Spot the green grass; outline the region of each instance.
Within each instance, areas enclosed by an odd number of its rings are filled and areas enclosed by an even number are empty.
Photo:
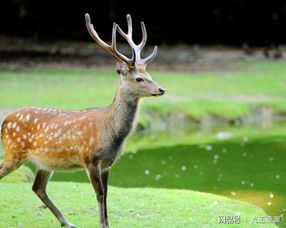
[[[263,106],[272,108],[274,112],[280,114],[286,112],[286,97],[285,93],[286,89],[286,64],[278,62],[254,62],[246,64],[235,64],[225,69],[219,71],[183,73],[175,72],[151,72],[154,79],[161,85],[166,88],[167,93],[164,97],[148,99],[143,104],[142,111],[140,117],[142,122],[147,126],[150,121],[149,112],[161,117],[165,117],[169,116],[171,112],[177,111],[186,113],[190,118],[201,119],[208,113],[216,118],[231,119],[246,116]],[[111,103],[117,87],[119,78],[114,71],[71,70],[61,69],[37,69],[18,72],[12,72],[0,71],[0,108],[20,108],[24,106],[42,106],[72,109],[80,109],[88,107],[101,106],[105,106]]]
[[[211,194],[192,191],[143,188],[126,189],[114,187],[110,187],[109,190],[108,202],[110,226],[118,228],[123,227],[148,227],[157,228],[165,227],[173,228],[174,226],[183,228],[188,227],[222,227],[218,223],[218,216],[240,216],[241,220],[241,225],[233,225],[230,227],[253,227],[252,219],[254,217],[267,216],[262,210],[250,204]],[[0,183],[1,203],[1,216],[0,223],[0,227],[36,227],[40,228],[53,227],[60,227],[57,221],[49,210],[45,208],[37,197],[31,190],[31,184],[23,183],[14,184]],[[50,182],[48,188],[49,194],[71,223],[83,228],[98,227],[98,211],[95,194],[90,184],[66,183],[62,183]],[[270,224],[266,227],[277,227],[273,224]]]

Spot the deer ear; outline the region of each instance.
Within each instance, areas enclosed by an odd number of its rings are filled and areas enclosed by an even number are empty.
[[[129,70],[127,65],[124,63],[120,61],[117,61],[116,64],[116,70],[119,75],[121,75],[126,76],[128,72],[128,70]]]

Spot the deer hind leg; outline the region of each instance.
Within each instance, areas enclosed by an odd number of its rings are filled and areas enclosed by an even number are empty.
[[[76,228],[75,226],[67,221],[63,215],[52,202],[49,198],[46,192],[46,188],[47,184],[53,173],[52,171],[44,170],[38,170],[32,189],[42,201],[51,211],[56,217],[60,223],[62,225],[60,226],[71,228]]]
[[[25,153],[21,152],[16,152],[7,150],[5,153],[3,162],[0,166],[0,179],[1,179],[10,173],[18,168],[23,164],[26,159],[26,157]]]

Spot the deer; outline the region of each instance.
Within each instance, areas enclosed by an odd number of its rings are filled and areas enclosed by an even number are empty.
[[[111,44],[109,45],[101,39],[91,23],[90,16],[86,12],[85,21],[88,32],[98,45],[106,50],[116,58],[116,71],[120,76],[119,84],[114,98],[110,106],[99,108],[91,108],[79,110],[65,110],[61,109],[32,107],[19,110],[8,115],[3,122],[1,130],[1,136],[4,153],[3,162],[0,166],[0,179],[17,169],[27,160],[31,161],[36,165],[37,169],[32,189],[45,205],[55,215],[62,227],[76,227],[67,220],[61,212],[53,203],[47,194],[46,187],[54,171],[64,170],[85,169],[96,194],[99,211],[99,227],[108,228],[107,200],[108,178],[111,167],[120,156],[122,152],[127,138],[134,128],[140,100],[145,97],[162,96],[166,91],[154,81],[146,69],[146,65],[154,59],[157,53],[157,46],[155,46],[151,54],[144,58],[140,57],[147,40],[147,34],[145,26],[141,21],[142,41],[137,45],[132,39],[132,23],[131,16],[126,14],[128,30],[126,34],[117,24],[113,23]],[[116,36],[117,32],[126,40],[132,51],[132,56],[128,57],[119,52],[116,46]]]

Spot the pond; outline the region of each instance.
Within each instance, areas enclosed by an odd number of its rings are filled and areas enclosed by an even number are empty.
[[[113,167],[110,176],[110,185],[124,187],[142,187],[188,189],[218,194],[252,203],[264,209],[269,215],[286,217],[286,124],[282,122],[274,122],[265,123],[256,122],[247,124],[234,126],[220,125],[187,129],[156,131],[138,135],[131,137],[127,143],[126,151]],[[52,180],[57,181],[76,181],[83,182],[88,181],[85,172],[76,172],[72,173],[56,173]],[[282,224],[286,225],[285,220]]]

